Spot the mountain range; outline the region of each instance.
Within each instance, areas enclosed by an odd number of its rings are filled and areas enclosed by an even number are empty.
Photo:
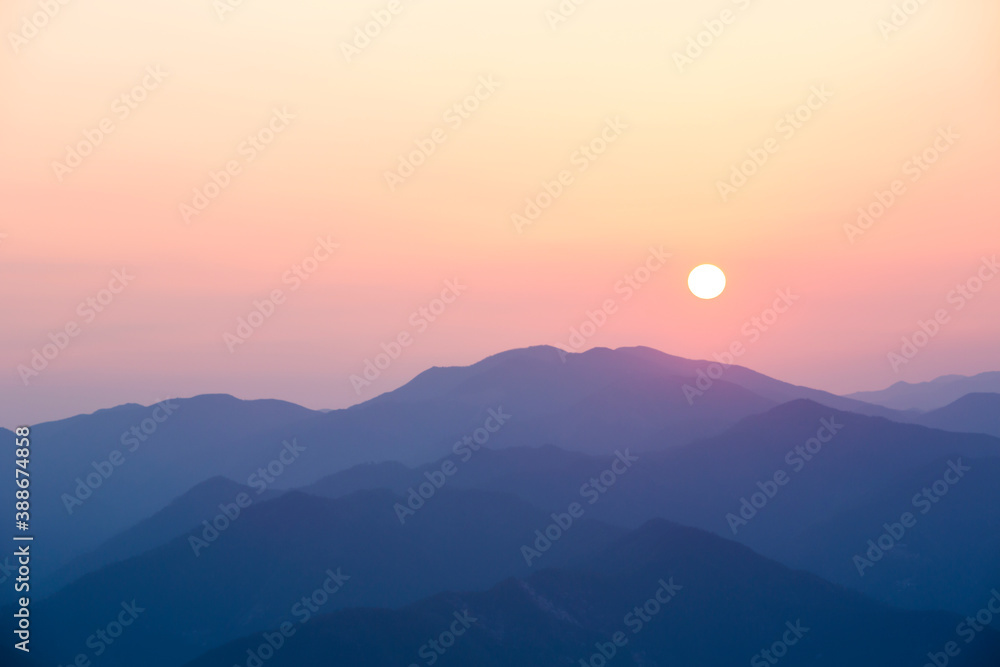
[[[989,371],[972,376],[946,375],[927,382],[917,383],[898,382],[883,390],[856,392],[848,395],[849,398],[898,410],[913,410],[924,411],[937,409],[954,402],[970,393],[985,393],[1000,394],[1000,371]]]
[[[330,664],[348,666],[433,665],[483,665],[491,667],[598,664],[666,665],[768,665],[780,658],[783,664],[817,667],[919,664],[955,639],[962,618],[934,612],[898,612],[804,573],[793,571],[762,558],[743,546],[701,532],[654,519],[576,567],[547,569],[523,579],[507,580],[482,593],[444,593],[399,610],[346,610],[291,625],[286,645],[274,651],[268,665],[287,666]],[[278,643],[273,632],[253,635],[223,646],[190,663],[189,667],[243,664],[263,647]],[[948,664],[989,666],[1000,652],[1000,637],[988,629]]]
[[[769,663],[762,653],[800,620],[812,629],[781,661],[788,664],[920,664],[986,604],[1000,577],[1000,394],[987,390],[992,374],[887,389],[879,404],[780,382],[740,366],[682,359],[647,348],[597,349],[577,354],[538,346],[497,354],[469,367],[430,369],[396,390],[345,410],[311,410],[278,400],[244,401],[223,394],[122,406],[33,427],[33,515],[38,547],[32,565],[39,664],[70,664],[80,654],[110,665],[247,664],[250,653],[288,626],[296,630],[266,664],[320,664],[322,656],[339,655],[339,664],[429,664],[419,650],[454,613],[479,617],[437,664],[581,664],[603,648],[635,665]],[[660,616],[664,627],[613,643],[631,598],[639,604],[672,575],[683,587]],[[995,665],[997,637],[985,629],[948,664]],[[96,655],[92,633],[126,609],[142,609],[126,634]],[[334,581],[322,604],[303,602]]]

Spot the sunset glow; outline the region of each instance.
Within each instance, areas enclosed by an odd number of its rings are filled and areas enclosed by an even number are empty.
[[[204,2],[150,5],[109,0],[64,3],[42,28],[27,27],[38,3],[15,0],[5,14],[6,53],[0,61],[0,190],[5,212],[0,228],[1,297],[9,323],[0,334],[2,422],[63,416],[119,403],[214,392],[283,398],[316,408],[345,407],[394,388],[430,366],[466,364],[508,348],[561,342],[660,246],[671,258],[587,342],[587,347],[644,345],[703,360],[741,339],[741,328],[787,288],[800,298],[740,362],[788,382],[844,392],[1000,367],[1000,282],[986,283],[917,358],[894,370],[886,359],[998,250],[1000,194],[995,186],[1000,116],[1000,6],[984,0],[926,4],[893,24],[893,2],[797,3],[658,3],[585,3],[563,16],[557,2],[314,3]],[[731,284],[711,308],[688,293],[685,275],[705,257],[724,268]],[[361,391],[351,381],[403,337],[411,342]],[[100,309],[86,303],[101,296],[118,271],[135,277]],[[42,350],[74,324],[73,343],[50,359]]]

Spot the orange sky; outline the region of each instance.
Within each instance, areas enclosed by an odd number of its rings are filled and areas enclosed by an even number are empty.
[[[4,14],[0,109],[0,299],[8,322],[0,331],[0,425],[55,418],[125,402],[210,392],[289,399],[311,407],[342,407],[396,387],[429,366],[467,364],[496,351],[534,344],[569,344],[571,333],[610,298],[615,310],[581,347],[647,345],[686,357],[707,358],[738,340],[749,343],[740,363],[784,380],[842,392],[1000,368],[1000,281],[988,282],[959,308],[952,292],[1000,249],[996,179],[1000,142],[1000,7],[990,0],[898,4],[856,0],[833,4],[754,0],[684,3],[590,1],[557,21],[557,0],[285,3],[200,0],[180,5],[70,0],[50,18],[35,3],[16,0]],[[706,261],[724,268],[729,286],[720,298],[703,302],[686,291],[687,272]],[[942,308],[950,318],[918,354],[894,371],[886,357]],[[411,341],[369,386],[351,381],[390,341],[409,335]],[[752,343],[746,329],[786,287],[800,298]],[[277,289],[282,299],[251,337],[233,344],[239,320]],[[74,325],[79,329],[37,375],[22,371],[42,348]],[[651,246],[671,256],[629,295],[619,282],[649,261]],[[893,203],[866,230],[845,229],[898,182]],[[433,322],[422,314],[451,279],[464,286]],[[119,293],[101,292],[121,270],[134,277]],[[747,159],[745,185],[720,188]],[[554,199],[535,219],[527,201]],[[86,301],[111,297],[99,312]],[[417,167],[399,169],[415,150]],[[316,271],[295,275],[303,261]],[[926,150],[934,164],[915,163]]]

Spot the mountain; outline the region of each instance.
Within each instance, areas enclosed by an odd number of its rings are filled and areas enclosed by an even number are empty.
[[[744,535],[753,548],[764,549],[796,526],[821,520],[865,499],[871,491],[908,476],[943,458],[1000,458],[1000,440],[984,435],[945,432],[883,419],[832,410],[807,400],[789,402],[763,414],[749,417],[722,435],[673,452],[651,453],[639,475],[656,466],[669,475],[668,486],[690,497],[711,490],[699,509],[691,505],[684,509],[684,523],[698,525],[711,520],[722,532],[732,534],[726,514],[737,514],[743,499],[759,493],[767,497],[764,505],[746,525],[738,525],[737,534]]]
[[[595,518],[630,526],[650,511],[683,524],[702,528],[738,541],[775,560],[816,573],[827,572],[820,548],[813,553],[818,559],[798,558],[803,541],[829,545],[833,532],[823,541],[802,533],[859,507],[869,506],[868,521],[841,535],[859,537],[885,522],[897,521],[903,511],[914,511],[913,496],[946,474],[950,462],[967,466],[979,461],[996,463],[1000,458],[1000,439],[984,435],[951,433],[833,410],[805,401],[796,401],[748,418],[722,435],[672,452],[650,453],[636,470],[636,476],[611,489],[590,515]],[[993,543],[988,536],[1000,522],[1000,505],[980,503],[970,486],[951,495],[935,511],[937,517],[952,517],[969,531],[933,549],[938,567],[943,571],[964,571],[966,575],[944,587],[932,578],[909,578],[889,566],[879,574],[911,590],[901,597],[872,577],[851,577],[837,580],[881,601],[925,609],[947,609],[970,613],[969,602],[993,586],[989,556],[973,549]],[[952,532],[932,529],[934,521],[924,521],[928,539],[941,539]],[[975,476],[987,487],[996,480],[978,472]],[[861,539],[861,545],[879,537],[881,529]],[[872,501],[891,488],[896,492]],[[631,512],[632,522],[620,521]]]
[[[900,612],[804,573],[789,570],[736,544],[696,530],[656,520],[640,527],[579,568],[549,568],[523,579],[505,581],[484,593],[444,593],[399,610],[348,609],[298,622],[288,617],[285,638],[274,632],[257,634],[229,643],[189,663],[188,667],[244,664],[266,654],[269,667],[431,665],[493,667],[526,667],[618,664],[649,665],[775,665],[814,667],[920,665],[952,641],[962,641],[955,631],[965,622],[959,617],[936,612]],[[986,629],[947,663],[955,667],[992,667],[1000,654],[1000,637]]]
[[[943,407],[926,412],[915,419],[915,423],[943,430],[986,433],[1000,438],[1000,393],[970,393]]]
[[[747,415],[771,407],[773,403],[737,386],[721,382],[694,407],[687,404],[681,389],[686,380],[625,353],[604,352],[569,355],[565,363],[556,348],[532,348],[505,353],[463,369],[432,369],[402,389],[345,410],[315,411],[279,401],[241,401],[229,396],[210,395],[170,400],[154,406],[127,405],[32,427],[35,440],[46,445],[35,450],[33,464],[47,473],[34,482],[33,524],[51,542],[33,565],[45,576],[166,506],[174,498],[204,479],[221,475],[245,484],[289,488],[360,463],[384,461],[423,463],[441,457],[463,438],[486,437],[491,446],[552,443],[584,451],[611,451],[622,443],[657,442],[666,447],[719,431]],[[291,441],[303,458],[282,465],[278,459]],[[281,472],[268,482],[265,473],[269,465]]]
[[[593,349],[583,353],[567,354],[553,347],[541,346],[499,353],[467,367],[431,368],[399,388],[350,409],[360,414],[393,415],[416,406],[451,406],[454,411],[502,407],[511,417],[501,430],[502,442],[530,446],[552,444],[565,449],[592,454],[613,452],[616,444],[642,445],[655,438],[657,446],[673,446],[718,432],[747,415],[772,407],[774,403],[729,382],[721,382],[691,405],[684,396],[683,385],[694,382],[695,363],[646,348]],[[458,434],[445,446],[426,453],[421,457],[390,457],[404,462],[422,463],[446,453],[454,441],[475,429],[481,422]]]
[[[898,410],[932,410],[943,407],[970,393],[1000,393],[1000,371],[990,371],[971,376],[953,375],[942,376],[928,382],[916,383],[898,382],[883,390],[849,393],[848,398],[875,404]]]
[[[514,385],[536,404],[542,404],[541,397],[550,398],[551,387],[544,386],[557,380],[543,370],[559,363],[574,371],[603,372],[612,377],[622,374],[680,379],[673,390],[685,399],[682,403],[690,408],[709,397],[716,387],[735,384],[775,404],[804,398],[842,410],[892,418],[901,417],[897,412],[861,401],[783,382],[735,364],[725,366],[713,361],[688,359],[667,354],[649,347],[594,348],[582,353],[567,353],[554,347],[540,346],[509,351],[494,355],[468,367],[432,368],[397,390],[382,395],[367,403],[420,401],[468,393],[472,396],[487,395],[497,387]],[[583,392],[585,388],[573,383],[568,383],[560,387],[561,396],[575,396]],[[686,383],[702,393],[690,402],[685,398],[683,388]],[[575,379],[577,375],[570,375],[566,380]],[[710,388],[704,389],[706,380]]]
[[[966,615],[980,609],[988,592],[1000,579],[1000,459],[964,459],[960,466],[953,466],[954,460],[940,459],[873,493],[861,503],[797,534],[790,562],[836,583],[864,590],[880,599],[905,608],[942,608]],[[901,521],[905,512],[910,514],[909,526]]]
[[[419,466],[464,448],[554,445],[578,453],[607,456],[626,446],[636,451],[667,450],[719,435],[744,418],[773,408],[778,401],[806,398],[833,407],[906,421],[907,414],[775,380],[738,366],[726,367],[670,356],[649,348],[595,349],[572,355],[548,346],[502,352],[465,368],[431,368],[400,388],[345,410],[315,411],[279,401],[241,401],[229,396],[210,395],[171,400],[155,406],[129,405],[35,426],[32,435],[46,446],[35,449],[33,464],[47,473],[34,481],[33,523],[49,542],[33,565],[44,577],[166,506],[173,499],[208,477],[222,476],[262,490],[299,487],[359,464],[393,462]]]
[[[311,594],[332,578],[343,584],[336,593],[315,598],[324,612],[348,606],[397,607],[447,589],[483,590],[508,577],[530,573],[520,545],[533,543],[552,521],[550,514],[508,495],[443,487],[402,524],[395,505],[408,499],[385,491],[360,492],[331,501],[295,492],[237,511],[232,505],[229,520],[219,514],[203,517],[218,529],[214,534],[204,526],[165,545],[87,575],[47,599],[34,603],[41,656],[54,662],[69,660],[103,619],[114,619],[125,603],[138,605],[143,611],[133,627],[101,659],[102,666],[175,665],[227,640],[276,625],[287,617],[319,611],[308,607]],[[544,553],[544,562],[553,566],[603,547],[623,532],[584,518]]]
[[[229,396],[208,395],[167,401],[155,406],[127,405],[33,427],[33,437],[46,445],[35,450],[33,464],[47,472],[35,482],[34,524],[52,542],[33,565],[46,575],[167,505],[174,498],[204,479],[219,475],[248,484],[264,483],[267,488],[297,486],[360,463],[396,460],[416,464],[438,459],[464,438],[486,437],[492,446],[553,443],[586,451],[611,451],[621,443],[647,441],[653,437],[667,446],[719,431],[744,416],[771,407],[771,402],[739,387],[721,382],[694,407],[687,405],[680,388],[686,380],[636,362],[600,354],[570,355],[565,364],[555,348],[531,348],[504,353],[464,369],[432,369],[401,390],[344,410],[314,411],[279,401],[241,401]],[[456,387],[430,396],[425,388],[441,375]],[[303,458],[282,464],[277,460],[291,441]],[[265,483],[268,465],[281,472]],[[656,435],[665,432],[673,434],[668,440]]]
[[[195,484],[218,474],[241,481],[276,457],[282,447],[282,438],[292,438],[297,428],[322,414],[280,400],[241,401],[230,396],[209,395],[188,399],[171,399],[152,406],[128,405],[32,426],[32,468],[45,473],[32,478],[32,526],[47,542],[32,565],[38,574],[48,574],[71,559],[89,551],[120,532],[156,512]],[[262,431],[282,433],[282,437],[263,441],[253,438]]]
[[[456,471],[448,478],[449,486],[531,496],[534,503],[544,496],[553,502],[541,502],[543,506],[567,504],[582,483],[608,466],[615,456],[593,456],[571,452],[549,445],[538,447],[513,447],[501,449],[482,448],[476,451],[468,450],[421,466],[409,467],[398,463],[366,464],[335,473],[301,489],[304,493],[329,498],[337,498],[358,490],[387,489],[403,494],[425,482],[450,462]]]
[[[397,462],[359,464],[358,465],[329,475],[308,486],[302,487],[301,491],[310,495],[334,499],[342,497],[361,490],[388,489],[404,494],[408,487],[426,481],[417,468],[410,467]],[[434,465],[428,463],[427,469],[433,469]]]
[[[500,606],[547,567],[581,579],[549,594],[593,596],[589,609],[628,587],[642,553],[662,554],[660,541],[640,541],[622,556],[629,573],[591,557],[623,532],[662,518],[715,533],[783,564],[822,574],[859,593],[903,607],[973,613],[994,582],[1000,507],[994,492],[1000,440],[988,434],[946,431],[904,421],[920,420],[962,431],[980,428],[994,398],[972,396],[934,413],[902,412],[783,383],[736,366],[716,367],[638,347],[567,354],[545,347],[510,351],[464,368],[431,369],[399,389],[345,410],[314,411],[278,401],[242,401],[226,396],[203,396],[144,407],[129,405],[33,427],[34,440],[32,513],[39,551],[31,566],[37,582],[34,611],[42,664],[69,663],[96,631],[124,612],[140,618],[101,658],[103,665],[178,665],[230,640],[275,627],[313,605],[309,616],[355,607],[378,608],[343,615],[363,635],[373,617],[406,631],[414,611],[438,618],[433,596],[445,591],[469,591]],[[866,576],[853,576],[845,564],[916,501],[913,494],[963,465],[974,470],[943,498]],[[572,647],[609,627],[586,620],[569,629],[520,605],[539,625],[504,625],[522,633],[523,658],[534,660],[536,628],[549,627],[556,636],[546,650]],[[672,647],[653,644],[632,655],[634,661],[678,658]],[[515,659],[489,634],[477,645],[490,660]],[[309,603],[312,592],[335,580],[344,584],[320,603]],[[710,655],[717,647],[698,644],[682,655]],[[486,591],[509,576],[521,579],[491,592]],[[573,530],[559,528],[574,506]]]
[[[902,513],[915,494],[938,477],[916,484],[929,468],[943,474],[948,461],[1000,461],[1000,440],[986,435],[952,433],[839,411],[802,399],[747,418],[718,436],[666,451],[628,452],[639,460],[601,493],[589,490],[614,463],[615,456],[588,456],[548,447],[479,451],[464,461],[458,455],[447,458],[457,470],[447,483],[456,488],[473,488],[511,494],[551,511],[562,511],[572,501],[586,502],[588,516],[610,524],[634,528],[653,518],[665,518],[734,539],[779,562],[817,572],[830,572],[818,549],[803,557],[802,535],[893,490],[869,509],[877,527]],[[920,578],[908,584],[910,595],[898,597],[869,577],[838,578],[840,582],[879,599],[917,608],[944,608],[960,611],[989,583],[987,563],[969,561],[968,577],[942,588]],[[979,504],[956,493],[951,512],[968,518],[960,524],[978,527],[961,539],[956,535],[949,544],[969,547],[943,549],[938,557],[943,568],[961,569],[977,540],[989,543],[983,536],[1000,518],[1000,504]],[[406,472],[397,468],[382,476],[365,471],[372,486],[402,493],[445,465],[444,459]],[[353,469],[326,478],[307,489],[317,494],[337,493],[353,476]],[[837,534],[858,538],[871,527],[862,522],[856,532],[845,530]],[[814,535],[809,540],[823,546],[828,542]],[[882,576],[894,574],[887,567]]]
[[[218,513],[220,505],[231,503],[241,494],[245,494],[256,503],[267,501],[281,494],[275,491],[266,491],[261,493],[223,477],[214,477],[197,485],[155,514],[107,541],[94,550],[75,559],[52,574],[41,579],[36,592],[42,595],[49,594],[88,573],[110,564],[122,561],[162,545],[200,525],[202,521]]]

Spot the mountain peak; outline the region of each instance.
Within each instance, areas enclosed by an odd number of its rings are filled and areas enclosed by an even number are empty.
[[[952,374],[941,376],[929,381],[916,383],[897,382],[882,390],[856,392],[846,397],[900,410],[916,410],[925,411],[943,407],[970,393],[1000,393],[1000,371],[989,371],[970,376]]]

